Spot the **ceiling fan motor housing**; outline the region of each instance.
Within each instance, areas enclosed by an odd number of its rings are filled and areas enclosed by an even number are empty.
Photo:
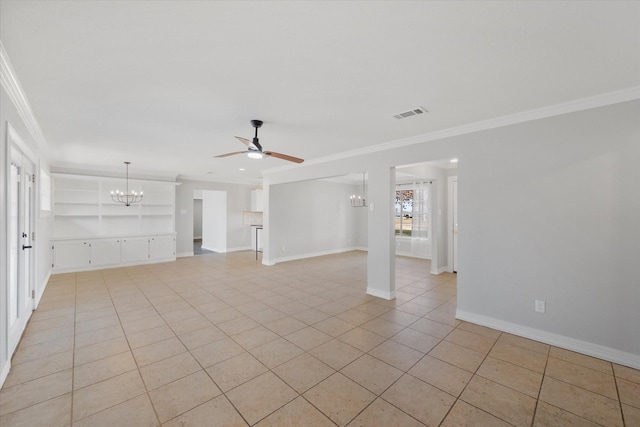
[[[262,148],[260,144],[259,145],[258,132],[258,128],[262,127],[263,121],[259,120],[251,120],[251,124],[255,129],[255,135],[253,139],[252,143],[259,152],[262,152]]]

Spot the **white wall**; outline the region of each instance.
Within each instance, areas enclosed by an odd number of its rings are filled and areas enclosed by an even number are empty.
[[[369,287],[394,292],[393,249],[386,243],[391,233],[391,209],[384,208],[384,202],[391,203],[389,182],[395,165],[458,157],[460,236],[459,234],[458,315],[466,319],[640,368],[640,335],[637,330],[640,320],[640,275],[637,265],[640,258],[640,165],[640,101],[636,100],[461,135],[333,161],[266,173],[264,186],[267,194],[275,184],[346,173],[364,168],[369,174],[369,200],[377,205],[369,214],[369,242],[368,273]],[[265,259],[276,249],[272,243],[284,239],[276,234],[287,231],[266,228]],[[546,300],[547,314],[534,313],[534,299]],[[279,209],[272,200],[268,209]]]
[[[176,187],[176,252],[178,256],[188,256],[193,255],[193,212],[194,190],[214,190],[227,192],[227,251],[251,249],[251,227],[243,225],[242,212],[251,209],[251,191],[254,187],[246,185],[187,180],[177,180],[182,184]]]
[[[640,367],[640,274],[638,267],[640,254],[640,102],[632,102],[481,133],[464,147],[459,168],[459,240],[460,280],[458,308],[466,318],[495,322],[505,328],[518,325],[578,340],[585,346],[590,343],[628,353],[629,361]],[[534,299],[546,300],[547,314],[534,313]]]
[[[194,198],[193,205],[193,233],[194,239],[202,239],[202,228],[203,224],[202,220],[203,210],[203,206],[202,199]]]
[[[342,183],[314,180],[272,186],[269,195],[271,208],[270,212],[272,236],[273,236],[271,258],[273,262],[306,257],[324,253],[332,253],[367,246],[362,231],[367,222],[366,208],[351,208],[349,198],[354,192],[361,191],[361,187]]]
[[[202,192],[202,210],[203,214],[202,231],[202,248],[204,249],[222,253],[227,251],[227,191],[218,191],[206,190]]]

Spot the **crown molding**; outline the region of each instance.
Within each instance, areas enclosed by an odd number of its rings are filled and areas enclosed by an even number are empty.
[[[201,175],[179,175],[175,178],[179,181],[186,181],[208,183],[214,183],[235,185],[250,186],[258,186],[262,185],[262,178],[255,179],[243,180],[239,179],[237,180],[232,178],[228,179],[223,177],[219,175],[210,177],[204,177]]]
[[[34,115],[27,97],[20,83],[6,51],[1,40],[0,43],[0,83],[9,96],[9,97],[16,108],[18,113],[39,149],[41,155],[47,159],[49,158],[49,147],[38,123]]]
[[[261,170],[261,174],[270,174],[302,167],[329,162],[362,155],[399,148],[420,143],[428,142],[507,126],[561,115],[620,103],[640,99],[640,85],[630,88],[593,96],[522,112],[437,131],[354,150],[347,151],[307,161],[303,164],[297,165],[287,165],[275,168]]]
[[[93,177],[100,178],[123,178],[122,169],[108,168],[99,168],[89,169],[79,168],[75,165],[68,165],[52,164],[50,167],[50,172],[55,174],[71,176]],[[173,183],[177,182],[177,176],[174,175],[141,173],[130,173],[130,179],[135,180]]]

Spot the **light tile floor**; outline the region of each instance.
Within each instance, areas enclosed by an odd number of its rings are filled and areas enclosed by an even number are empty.
[[[366,295],[366,253],[355,252],[264,267],[255,261],[253,251],[185,258],[169,263],[53,276],[13,359],[11,371],[0,393],[0,425],[5,426],[215,426],[344,426],[462,426],[554,426],[571,425],[640,426],[640,371],[456,320],[456,275],[430,276],[428,262],[402,257],[397,258],[397,299],[389,302]]]

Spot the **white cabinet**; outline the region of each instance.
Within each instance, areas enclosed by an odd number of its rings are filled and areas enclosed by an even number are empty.
[[[121,251],[122,249],[122,262],[126,264],[143,262],[149,260],[149,237],[131,237],[122,239]]]
[[[110,238],[108,239],[97,239],[93,240],[89,243],[90,249],[90,262],[91,266],[96,267],[119,265],[121,262],[121,254],[120,239],[114,238]]]
[[[54,273],[65,272],[81,271],[111,267],[115,267],[175,260],[175,232],[171,234],[111,237],[87,239],[70,239],[52,240],[52,265]]]
[[[52,266],[55,271],[69,271],[85,269],[90,266],[90,256],[88,242],[86,241],[79,240],[77,241],[64,241],[56,242],[52,245],[53,253],[53,259]]]
[[[258,211],[262,212],[264,209],[263,194],[263,190],[261,189],[255,189],[251,191],[251,210],[254,211]]]
[[[149,256],[150,259],[155,260],[171,258],[175,258],[175,236],[169,235],[163,236],[156,236],[152,237],[150,241]]]

